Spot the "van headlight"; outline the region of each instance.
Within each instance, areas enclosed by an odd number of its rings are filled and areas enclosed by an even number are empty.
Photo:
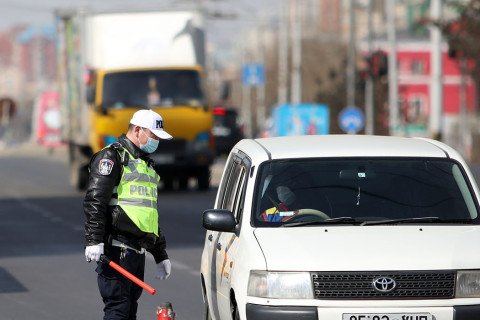
[[[251,296],[266,298],[300,299],[313,299],[313,287],[310,273],[306,272],[272,272],[251,270],[248,285],[248,295]]]
[[[458,298],[480,298],[480,271],[472,270],[470,271],[458,271],[457,276],[455,296]]]

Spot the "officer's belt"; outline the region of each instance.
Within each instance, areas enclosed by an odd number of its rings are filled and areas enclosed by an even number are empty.
[[[115,239],[112,239],[112,246],[118,247],[131,250],[137,253],[138,254],[144,254],[146,250],[143,248],[142,248],[139,250],[136,249],[130,246],[126,245],[126,244]]]

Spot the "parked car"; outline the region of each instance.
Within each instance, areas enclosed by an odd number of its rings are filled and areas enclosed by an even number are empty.
[[[281,320],[285,319],[360,320],[463,320],[480,319],[480,243],[479,190],[465,161],[455,150],[440,142],[431,139],[350,135],[319,135],[254,139],[244,139],[233,148],[227,160],[213,209],[205,210],[202,217],[206,235],[201,261],[201,282],[205,306],[204,319]]]
[[[241,125],[239,123],[239,119],[238,114],[236,110],[231,108],[219,107],[218,106],[213,108],[214,118],[214,126],[212,130],[215,138],[215,148],[217,155],[228,154],[235,144],[244,138],[243,130]]]

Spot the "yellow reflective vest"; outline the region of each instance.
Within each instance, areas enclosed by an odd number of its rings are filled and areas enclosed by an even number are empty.
[[[158,237],[158,222],[157,199],[160,177],[150,165],[149,167],[144,160],[134,158],[125,148],[122,150],[128,154],[128,163],[124,164],[122,176],[119,184],[114,191],[118,196],[115,200],[114,196],[109,204],[112,205],[117,205],[121,207],[127,215],[141,231],[148,233],[153,233]],[[118,150],[120,154],[123,152]]]

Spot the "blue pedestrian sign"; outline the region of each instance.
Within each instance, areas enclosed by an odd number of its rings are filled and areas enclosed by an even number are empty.
[[[363,113],[359,108],[355,107],[346,107],[340,112],[339,117],[339,125],[342,130],[347,133],[352,134],[357,133],[363,128],[365,121]]]
[[[259,63],[248,63],[243,66],[243,85],[247,86],[251,86],[255,87],[256,86],[263,85],[265,82],[265,80],[264,65]]]

